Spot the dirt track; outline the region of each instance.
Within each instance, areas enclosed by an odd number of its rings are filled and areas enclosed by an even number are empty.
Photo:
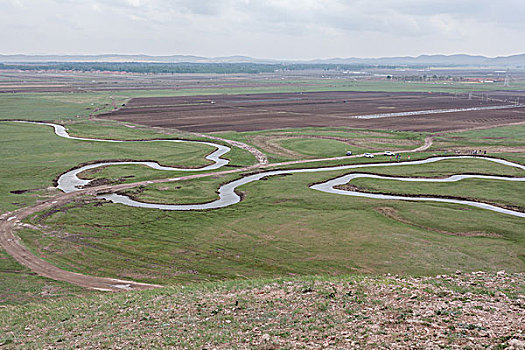
[[[341,160],[351,158],[359,157],[361,155],[355,155],[353,156],[344,156],[328,158],[324,158],[305,160],[300,160],[283,162],[270,164],[268,165],[275,166],[280,166],[305,163],[312,162],[328,161],[333,160]],[[423,145],[411,150],[405,150],[399,151],[402,153],[409,153],[420,152],[426,150],[432,146],[433,140],[433,136],[426,136],[425,140]],[[380,155],[384,152],[371,153],[374,155]]]
[[[13,257],[20,263],[39,275],[53,279],[72,283],[86,288],[104,291],[115,291],[138,290],[155,288],[161,286],[130,281],[84,275],[64,270],[61,269],[39,258],[32,253],[20,242],[20,238],[14,233],[16,227],[20,220],[38,211],[67,203],[73,197],[66,195],[61,195],[50,201],[46,201],[38,205],[22,209],[14,213],[8,213],[0,216],[0,245],[5,249],[7,253]]]
[[[116,111],[98,116],[103,118],[136,123],[150,126],[167,127],[196,132],[241,131],[307,127],[346,127],[391,130],[420,131],[447,131],[480,126],[508,124],[522,121],[525,117],[525,108],[471,111],[373,119],[355,119],[356,116],[392,113],[499,106],[511,104],[510,100],[521,94],[525,101],[525,93],[517,92],[498,92],[497,99],[491,100],[476,98],[470,100],[465,96],[457,96],[449,94],[365,92],[317,92],[315,93],[296,93],[171,97],[135,98],[128,102],[126,106]]]

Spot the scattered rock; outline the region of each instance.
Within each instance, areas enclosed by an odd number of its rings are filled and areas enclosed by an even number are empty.
[[[524,350],[525,348],[525,341],[523,341],[516,339],[512,339],[508,341],[508,348],[506,349],[513,350]]]
[[[169,348],[197,347],[211,349],[251,348],[268,349],[288,348],[321,349],[372,349],[381,348],[404,349],[488,349],[505,348],[513,350],[525,350],[525,339],[523,335],[523,290],[525,273],[464,273],[460,274],[442,275],[440,279],[433,277],[384,276],[341,279],[292,280],[258,283],[244,287],[218,284],[216,288],[166,289],[130,302],[106,296],[104,301],[111,302],[110,307],[97,300],[94,304],[66,304],[66,310],[76,310],[56,320],[39,320],[40,315],[29,315],[22,322],[14,306],[12,312],[4,312],[0,335],[16,328],[21,330],[13,340],[13,348],[38,348],[38,344],[52,344],[58,339],[64,339],[60,345],[64,348],[93,348],[107,341],[108,334],[118,329],[122,348],[166,348],[166,338],[170,341]],[[83,319],[84,309],[97,310],[97,317]],[[154,332],[144,332],[144,327],[153,327]],[[520,297],[514,300],[504,294]]]

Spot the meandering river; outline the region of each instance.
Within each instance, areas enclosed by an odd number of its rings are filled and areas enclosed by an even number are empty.
[[[327,167],[268,171],[246,176],[240,179],[221,185],[218,191],[219,199],[211,202],[200,204],[159,204],[142,202],[132,199],[125,195],[113,193],[98,196],[114,203],[122,204],[134,207],[184,211],[193,210],[216,209],[233,205],[241,201],[241,197],[236,193],[236,189],[241,186],[271,176],[300,173],[325,172],[376,167],[404,166],[418,164],[426,164],[444,160],[472,158],[483,159],[505,165],[519,168],[525,171],[525,166],[504,160],[485,157],[454,156],[450,157],[435,157],[410,162],[388,163],[357,164]],[[525,213],[499,207],[484,203],[465,200],[431,197],[410,197],[381,194],[376,194],[336,189],[335,186],[345,184],[353,179],[367,177],[372,178],[419,182],[451,182],[471,178],[475,178],[508,181],[525,181],[525,177],[516,178],[497,176],[471,175],[455,175],[444,179],[426,178],[387,177],[369,174],[358,173],[341,176],[323,183],[310,186],[311,189],[334,194],[356,196],[377,199],[402,200],[431,201],[467,205],[525,218]],[[74,184],[81,186],[86,185],[90,181],[80,179],[75,175],[84,168],[80,168],[69,172],[61,176],[59,180],[59,188],[66,192],[78,190],[70,186]],[[157,168],[155,164],[149,164],[145,162],[125,162],[129,164],[141,164]],[[107,165],[112,163],[101,163],[87,166],[92,168]],[[61,183],[67,185],[61,187]]]
[[[520,164],[500,159],[485,157],[459,156],[451,156],[449,157],[434,157],[422,160],[390,163],[378,163],[356,164],[327,167],[267,171],[246,176],[234,181],[221,185],[218,191],[219,199],[211,202],[199,204],[161,204],[140,202],[125,195],[113,193],[97,196],[101,198],[116,203],[134,207],[185,211],[223,208],[240,202],[241,198],[236,192],[237,187],[272,176],[300,173],[326,172],[377,167],[384,167],[403,166],[432,163],[444,160],[472,158],[485,160],[525,170],[525,166]],[[525,217],[525,213],[504,208],[480,202],[447,198],[441,198],[428,196],[422,197],[413,197],[384,194],[377,194],[343,190],[335,188],[357,178],[369,178],[416,182],[452,182],[472,178],[508,181],[525,181],[525,177],[513,177],[474,175],[454,175],[447,178],[429,178],[387,177],[378,175],[358,173],[354,173],[337,177],[322,183],[310,186],[311,189],[327,193],[377,199],[442,202],[472,206],[518,217]],[[202,171],[218,169],[226,165],[229,161],[220,157],[230,151],[229,147],[209,142],[166,139],[131,141],[85,138],[70,136],[64,126],[56,124],[19,121],[28,123],[43,124],[53,127],[56,134],[61,137],[77,140],[101,142],[191,142],[209,145],[218,149],[205,158],[215,163],[204,167],[195,169],[169,167],[163,166],[155,162],[130,161],[114,162],[102,162],[83,166],[69,171],[61,175],[58,180],[58,188],[65,192],[74,192],[89,184],[90,180],[85,180],[78,177],[81,172],[103,166],[136,164],[147,166],[154,169],[169,171]]]

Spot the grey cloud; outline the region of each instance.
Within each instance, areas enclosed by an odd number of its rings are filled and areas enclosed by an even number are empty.
[[[40,0],[0,0],[0,40],[3,52],[67,52],[74,53],[109,52],[167,54],[196,54],[212,56],[227,54],[242,54],[265,57],[297,57],[358,56],[453,52],[467,52],[494,55],[525,51],[521,38],[525,32],[525,2],[521,0],[378,0]],[[16,30],[19,40],[14,40],[11,33]]]

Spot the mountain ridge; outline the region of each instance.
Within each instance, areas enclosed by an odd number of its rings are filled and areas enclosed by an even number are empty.
[[[86,55],[37,55],[15,54],[5,55],[0,53],[0,62],[7,63],[31,63],[54,62],[108,62],[171,63],[243,63],[266,64],[356,64],[379,65],[419,65],[470,66],[525,66],[525,54],[519,54],[507,56],[488,57],[479,55],[460,54],[446,55],[440,54],[412,56],[381,57],[375,58],[339,57],[322,59],[296,60],[262,59],[239,55],[214,57],[209,57],[190,55],[158,55],[160,56],[141,54],[130,55],[114,54]]]

